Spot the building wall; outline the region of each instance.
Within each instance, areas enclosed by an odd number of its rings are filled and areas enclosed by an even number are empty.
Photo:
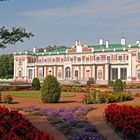
[[[38,55],[37,53],[29,54],[27,53],[23,55],[24,54],[15,54],[14,57],[14,80],[19,81],[25,81],[31,82],[34,77],[38,77],[41,81],[42,80],[50,74],[55,76],[58,80],[72,80],[87,81],[89,77],[93,77],[96,81],[97,82],[102,83],[106,82],[107,84],[109,80],[112,80],[112,70],[113,68],[117,68],[118,72],[118,78],[121,78],[121,72],[120,72],[122,68],[126,68],[127,70],[127,77],[124,81],[131,82],[140,82],[140,79],[138,79],[137,74],[137,70],[140,69],[140,60],[137,60],[138,56],[138,52],[140,52],[140,48],[128,48],[128,51],[123,50],[121,51],[116,51],[104,52],[104,50],[99,52],[94,52],[94,48],[87,48],[83,46],[78,44],[78,45],[75,49],[75,47],[68,50],[63,54],[59,54],[59,53],[55,55],[50,53],[46,55],[42,53]],[[22,76],[19,75],[19,71],[22,71]]]

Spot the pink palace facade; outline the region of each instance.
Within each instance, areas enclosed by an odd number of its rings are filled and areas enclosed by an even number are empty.
[[[122,38],[119,44],[111,44],[107,41],[104,42],[101,38],[98,45],[93,45],[89,46],[80,44],[80,41],[76,41],[75,46],[68,48],[64,49],[59,49],[54,51],[48,52],[44,49],[44,53],[37,53],[35,47],[32,52],[26,51],[24,52],[14,53],[14,81],[25,82],[31,82],[34,77],[38,77],[41,81],[50,74],[56,77],[60,81],[73,81],[75,80],[85,84],[90,77],[94,78],[96,83],[107,83],[112,80],[121,79],[127,82],[136,83],[140,82],[140,43],[138,40],[134,45],[126,44],[126,39]]]

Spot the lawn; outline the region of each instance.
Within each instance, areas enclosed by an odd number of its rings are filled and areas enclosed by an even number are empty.
[[[13,97],[28,98],[41,98],[41,92],[39,91],[6,91],[2,92],[2,95],[6,95],[9,94]],[[61,95],[62,98],[67,97],[72,97],[77,96],[75,94],[62,92]]]
[[[140,103],[130,103],[132,104],[128,104],[131,106],[140,106]]]

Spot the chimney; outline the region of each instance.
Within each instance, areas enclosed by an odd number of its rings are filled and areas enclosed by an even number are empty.
[[[45,54],[47,52],[45,48],[44,51]]]
[[[109,41],[106,41],[106,48],[110,47],[109,46]]]
[[[127,39],[123,38],[121,40],[121,45],[126,45],[126,40]]]
[[[33,51],[33,53],[36,53],[36,48],[34,46]]]
[[[140,41],[136,41],[136,44],[139,45]]]
[[[99,45],[103,45],[103,39],[100,39],[99,41]]]

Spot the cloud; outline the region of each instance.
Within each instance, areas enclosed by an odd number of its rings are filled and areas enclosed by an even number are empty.
[[[86,18],[99,17],[97,18],[104,17],[120,17],[131,16],[140,14],[140,9],[139,11],[140,3],[140,2],[136,0],[117,0],[119,1],[113,0],[86,0],[86,2],[80,4],[75,6],[68,6],[55,8],[49,9],[42,9],[31,11],[25,11],[21,13],[19,13],[23,16],[37,18]]]

